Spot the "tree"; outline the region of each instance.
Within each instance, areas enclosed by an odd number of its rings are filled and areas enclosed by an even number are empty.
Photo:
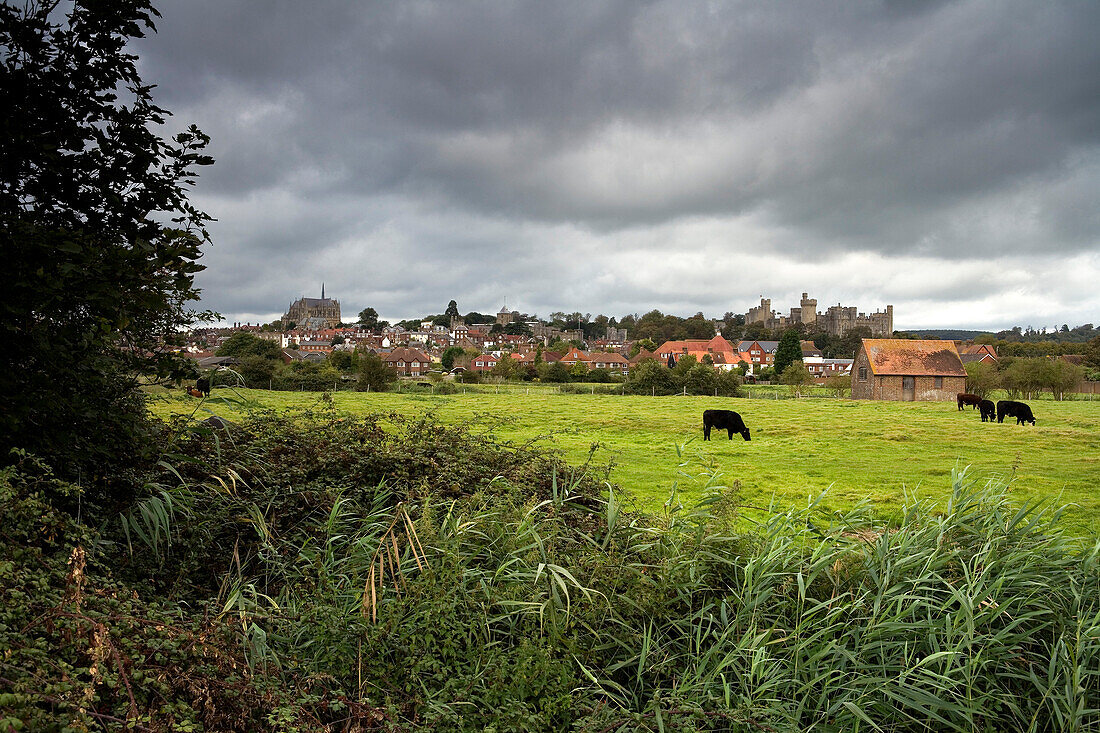
[[[796,396],[800,396],[803,388],[813,383],[813,377],[802,361],[798,360],[787,365],[780,375],[780,380],[783,384],[787,385]]]
[[[852,379],[850,374],[833,374],[826,378],[824,386],[836,397],[841,398],[850,393]]]
[[[685,378],[690,370],[699,364],[698,359],[693,355],[688,354],[680,357],[672,368],[672,370],[677,379],[681,381]]]
[[[1014,358],[1002,360],[1000,364],[1001,369],[999,374],[1001,386],[1008,392],[1010,399],[1015,399],[1021,396],[1029,398],[1039,391],[1049,383],[1049,360],[1042,358]]]
[[[531,329],[523,321],[512,321],[504,326],[503,330],[505,334],[512,335],[531,335]]]
[[[1065,398],[1065,394],[1075,388],[1085,378],[1085,372],[1083,368],[1059,358],[1051,361],[1046,372],[1047,381],[1046,385],[1050,390],[1055,399],[1060,401]]]
[[[126,39],[143,36],[157,13],[146,0],[67,5],[64,18],[55,2],[0,3],[0,95],[6,110],[0,120],[0,241],[4,242],[6,266],[0,329],[5,344],[0,372],[5,409],[0,412],[0,460],[7,462],[10,448],[21,447],[46,457],[61,476],[79,477],[90,491],[117,466],[133,466],[147,450],[145,406],[136,388],[140,378],[167,379],[183,373],[183,361],[167,347],[178,343],[181,329],[215,314],[193,312],[188,305],[199,296],[193,282],[210,218],[187,202],[187,188],[196,179],[196,168],[213,162],[203,152],[209,139],[193,125],[168,141],[157,133],[170,113],[154,105],[151,86],[141,82],[134,55],[126,52]]]
[[[544,364],[544,368],[540,370],[540,379],[545,382],[560,383],[566,383],[571,381],[569,369],[565,365],[560,362],[554,362],[550,364]]]
[[[718,396],[737,397],[741,395],[742,379],[734,370],[721,370],[716,373],[715,385]]]
[[[677,383],[671,371],[661,363],[655,360],[646,360],[632,370],[629,378],[624,386],[624,391],[635,394],[653,394],[664,395],[671,394],[676,391]]]
[[[1096,369],[1100,369],[1100,335],[1088,341],[1083,350],[1085,358],[1085,362],[1088,366]]]
[[[217,356],[229,356],[233,357],[256,356],[269,359],[277,360],[281,358],[281,352],[278,346],[273,342],[265,339],[261,339],[248,332],[238,332],[231,335],[215,352]]]
[[[443,351],[441,357],[441,362],[443,369],[449,371],[454,367],[455,359],[460,356],[463,355],[464,351],[461,347],[454,346],[450,346]]]
[[[992,391],[1000,386],[1000,380],[996,366],[991,363],[974,361],[965,365],[966,376],[965,388],[967,393],[976,395],[984,399]]]
[[[492,370],[493,375],[506,380],[512,379],[518,376],[519,366],[515,360],[508,355],[503,355],[494,366]]]
[[[354,353],[347,350],[335,350],[328,355],[329,364],[339,372],[348,373],[354,370],[358,365],[357,357]]]
[[[633,341],[630,351],[630,358],[634,357],[644,349],[652,353],[659,347],[652,339],[644,338]]]
[[[778,345],[774,361],[774,369],[777,374],[782,374],[789,365],[797,361],[801,361],[802,356],[799,333],[793,329],[788,329],[783,335]]]
[[[835,356],[829,358],[854,358],[861,347],[863,339],[872,337],[872,333],[869,327],[865,326],[857,326],[844,334],[836,343],[834,350]]]
[[[254,354],[249,354],[240,358],[237,364],[233,367],[243,378],[247,387],[254,388],[267,388],[275,374],[280,362]]]
[[[367,307],[358,313],[358,324],[364,328],[370,330],[376,329],[379,325],[378,312],[372,307]]]
[[[449,323],[450,319],[460,317],[459,311],[455,300],[450,300],[443,315],[447,318]]]
[[[717,375],[713,367],[698,363],[691,366],[683,376],[683,387],[689,394],[702,395],[711,394],[715,391],[717,383]]]
[[[398,379],[397,374],[382,358],[372,352],[367,352],[360,355],[359,366],[359,375],[358,390],[363,391],[384,391]]]

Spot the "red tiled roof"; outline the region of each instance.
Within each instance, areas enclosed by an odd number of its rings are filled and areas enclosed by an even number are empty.
[[[731,343],[719,334],[708,340],[698,339],[671,341],[667,341],[659,346],[655,353],[661,355],[666,355],[670,353],[674,355],[691,354],[701,359],[702,355],[709,353],[712,354],[723,353],[733,354],[737,352]]]
[[[878,375],[937,376],[967,376],[953,340],[863,339],[863,348],[866,352],[873,374]]]
[[[408,362],[415,361],[430,365],[431,360],[429,356],[417,349],[401,347],[393,350],[387,354],[382,354],[382,359],[387,362],[396,361],[401,361]]]
[[[588,360],[592,362],[614,364],[629,364],[628,360],[620,354],[615,352],[592,352],[589,356]]]

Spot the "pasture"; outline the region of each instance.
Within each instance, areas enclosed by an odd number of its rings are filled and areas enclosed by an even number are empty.
[[[593,462],[612,466],[611,477],[645,509],[658,510],[675,487],[681,502],[689,505],[702,496],[708,475],[718,474],[720,485],[736,486],[742,501],[752,506],[787,508],[825,491],[824,508],[844,509],[864,501],[879,517],[895,517],[908,493],[935,500],[949,496],[951,470],[967,468],[978,480],[998,476],[1012,479],[1012,491],[1020,503],[1043,500],[1072,505],[1066,512],[1067,527],[1080,536],[1100,534],[1100,401],[1033,401],[1037,425],[982,423],[976,410],[957,411],[955,403],[902,403],[820,398],[789,400],[575,395],[504,390],[497,392],[446,395],[339,392],[331,395],[336,409],[354,414],[394,412],[413,416],[431,413],[444,424],[471,420],[501,440],[522,443],[533,441],[558,450],[572,463],[584,463],[594,445]],[[321,406],[322,394],[218,389],[203,403],[179,390],[151,396],[154,414],[193,413],[200,420],[210,412],[232,418],[249,408],[280,410]],[[752,433],[751,443],[716,432],[709,443],[702,440],[702,411],[713,408],[739,411]]]

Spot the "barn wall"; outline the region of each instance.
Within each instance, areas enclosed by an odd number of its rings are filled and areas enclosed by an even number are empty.
[[[851,397],[854,399],[875,399],[874,383],[877,378],[872,374],[869,361],[863,348],[861,348],[857,353],[852,366],[851,374],[852,378]],[[859,377],[859,367],[865,367],[867,371],[867,380],[860,382]]]
[[[954,401],[958,393],[965,392],[965,377],[955,377],[947,376],[943,377],[943,386],[939,389],[934,388],[934,376],[916,376],[915,380],[914,401]],[[875,378],[875,387],[872,399],[903,401],[902,375],[889,375]]]

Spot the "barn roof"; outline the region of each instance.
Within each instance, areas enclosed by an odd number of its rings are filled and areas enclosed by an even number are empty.
[[[863,348],[866,352],[873,374],[878,375],[935,376],[967,376],[953,340],[941,340],[873,339],[863,339]]]

